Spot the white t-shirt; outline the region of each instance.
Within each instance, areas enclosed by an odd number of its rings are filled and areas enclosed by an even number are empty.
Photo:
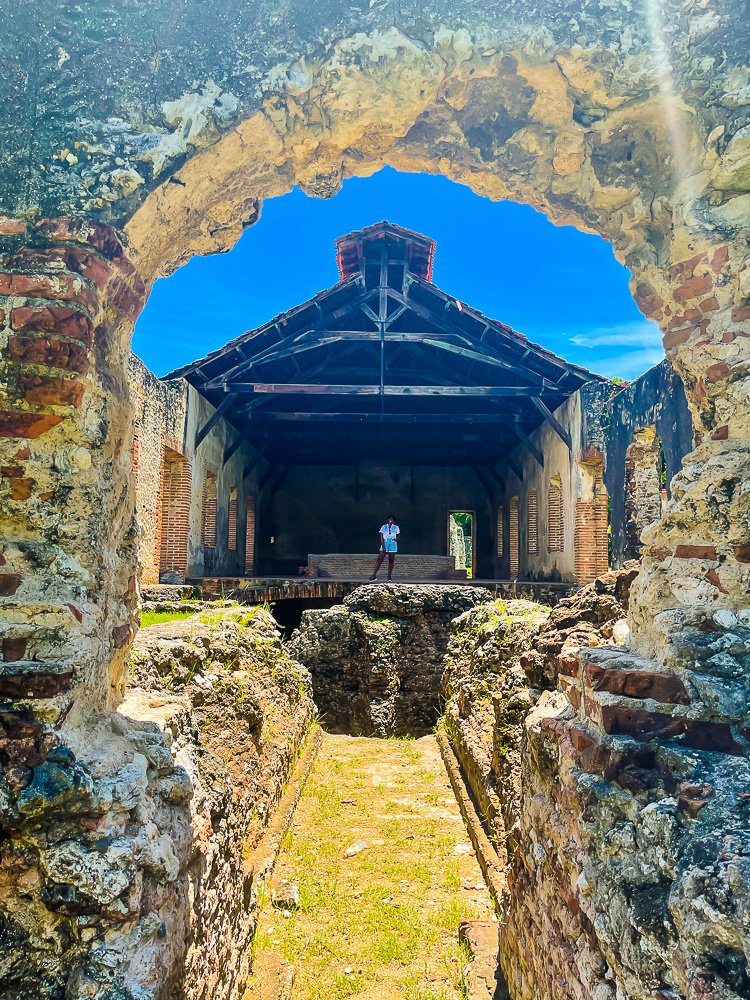
[[[387,552],[393,552],[397,551],[396,539],[400,532],[398,525],[385,523],[380,530],[384,540],[384,547]]]

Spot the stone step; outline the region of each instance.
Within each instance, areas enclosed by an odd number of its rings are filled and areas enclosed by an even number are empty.
[[[17,660],[10,662],[0,662],[0,698],[14,698],[25,699],[52,698],[68,688],[72,680],[74,671],[72,664],[43,662],[30,660]]]

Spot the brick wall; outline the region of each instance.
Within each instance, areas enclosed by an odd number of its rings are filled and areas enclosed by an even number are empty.
[[[162,467],[160,516],[159,521],[159,569],[160,577],[166,574],[176,574],[183,582],[187,573],[188,551],[189,516],[191,497],[191,465],[187,458],[170,449],[165,449]]]
[[[146,584],[159,582],[163,532],[161,505],[164,488],[163,477],[165,456],[168,452],[182,456],[187,403],[186,387],[183,382],[163,383],[151,373],[139,358],[131,354],[128,375],[131,397],[135,410],[135,426],[137,430],[133,452],[136,493],[136,513],[140,530],[139,556],[141,567],[141,581]]]

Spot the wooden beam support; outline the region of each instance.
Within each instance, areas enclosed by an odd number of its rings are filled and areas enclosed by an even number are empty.
[[[383,394],[394,396],[442,396],[527,398],[537,396],[540,388],[531,386],[470,386],[448,385],[386,385]],[[381,394],[381,387],[376,384],[309,384],[248,382],[231,384],[231,392],[258,393],[327,395],[331,394],[361,396]]]
[[[570,434],[565,430],[541,398],[532,396],[531,401],[544,417],[553,429],[566,445],[569,451],[572,452],[572,442]]]
[[[233,393],[228,393],[202,428],[196,433],[194,445],[195,452],[205,439],[231,405],[236,402]]]
[[[323,457],[318,453],[313,454],[296,451],[290,451],[282,456],[281,461],[292,466],[329,468],[333,467],[342,468],[351,467],[362,459],[362,455],[349,453],[338,453],[333,457]],[[474,467],[468,463],[465,455],[450,457],[442,455],[427,456],[419,453],[413,453],[402,458],[400,465],[412,465],[416,468],[428,467],[437,469],[446,468],[455,468],[468,469]],[[493,459],[480,455],[479,459],[485,467]]]
[[[452,344],[446,341],[429,338],[425,338],[423,342],[425,344],[460,356],[470,361],[489,365],[502,368],[507,370],[508,365],[495,359],[492,355],[485,354]]]
[[[230,445],[225,449],[222,464],[225,465],[236,452],[245,439],[244,433],[238,433]]]
[[[518,424],[513,424],[513,430],[519,440],[530,453],[542,469],[544,466],[544,457],[542,453],[531,441],[528,436]]]
[[[274,482],[269,492],[269,501],[273,501],[273,499],[291,470],[292,464],[288,464],[283,467],[280,474]]]
[[[494,492],[490,485],[481,468],[472,465],[472,470],[485,491],[490,502],[490,504],[494,504]]]
[[[450,424],[460,423],[493,425],[501,428],[509,422],[519,421],[522,415],[517,412],[492,414],[482,413],[386,413],[342,411],[330,412],[300,411],[268,411],[258,415],[258,422],[263,424],[276,423],[336,423],[341,422],[353,425],[358,424]]]
[[[286,340],[297,340],[317,331],[328,323],[345,315],[366,301],[374,293],[363,290],[360,294],[351,301],[344,305],[323,315],[319,303],[315,303],[317,308],[318,318],[313,324],[297,331],[293,335],[285,334],[280,329],[285,323],[280,319],[258,330],[250,339],[254,339],[263,333],[276,328],[282,338],[265,350],[271,350],[275,349]],[[209,386],[214,382],[226,382],[236,377],[254,364],[259,354],[245,358],[241,363],[230,368],[220,376],[210,381]],[[299,311],[300,307],[291,311],[290,316]]]
[[[266,484],[278,470],[278,465],[271,464],[260,480],[257,488],[259,493],[261,492]]]
[[[488,470],[490,474],[500,488],[501,492],[505,493],[506,489],[506,484],[504,480],[498,475],[495,468],[491,466],[487,466]]]
[[[514,473],[519,482],[523,483],[524,479],[523,469],[513,460],[507,456],[503,458],[504,464]]]
[[[553,384],[544,385],[545,381],[543,377],[534,372],[530,372],[519,366],[516,360],[509,361],[501,356],[499,352],[486,342],[482,342],[468,331],[457,327],[445,316],[416,301],[407,294],[402,295],[390,287],[388,293],[391,298],[405,305],[416,314],[441,330],[461,339],[488,353],[503,367],[517,375],[521,379],[530,382],[542,383],[545,388],[551,388]]]

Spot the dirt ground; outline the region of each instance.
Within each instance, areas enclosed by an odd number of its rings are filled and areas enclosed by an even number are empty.
[[[467,959],[458,941],[457,928],[461,918],[492,918],[492,906],[433,736],[412,740],[357,738],[325,734],[322,747],[282,850],[273,881],[276,902],[266,899],[255,940],[256,986],[246,997],[268,997],[263,971],[271,972],[277,996],[289,995],[280,984],[294,979],[293,1000],[356,998],[368,1000],[461,1000],[462,971]],[[298,905],[278,906],[290,891],[289,882],[298,888]]]

